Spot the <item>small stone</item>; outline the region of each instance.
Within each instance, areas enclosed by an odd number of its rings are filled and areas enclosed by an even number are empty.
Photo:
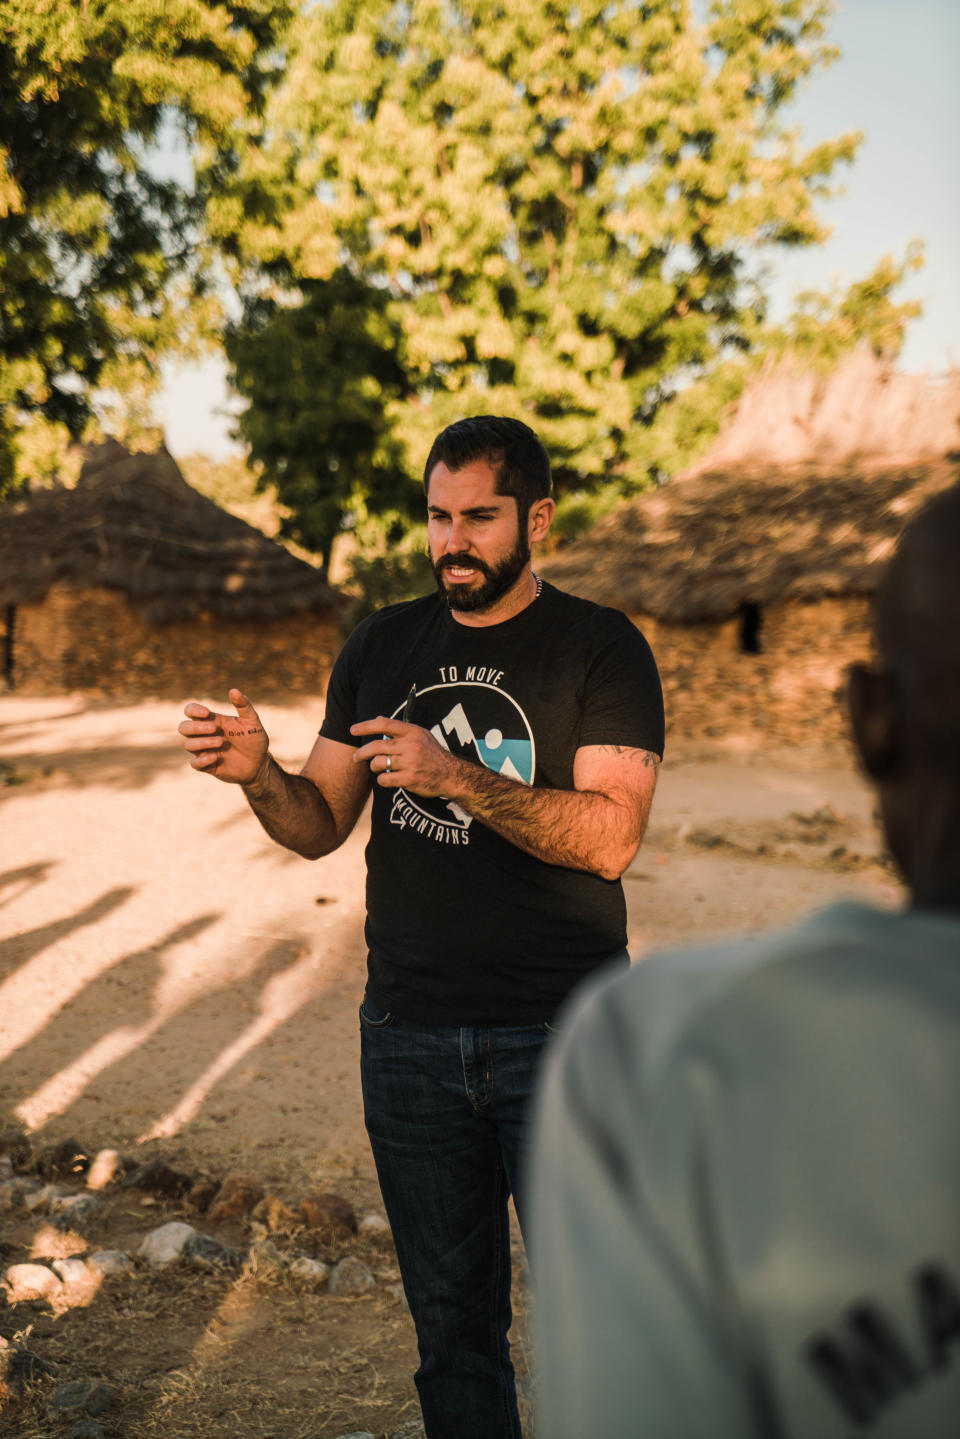
[[[348,1434],[337,1436],[337,1439],[374,1439],[373,1434],[368,1431],[352,1431]]]
[[[391,1233],[388,1221],[378,1213],[372,1212],[364,1216],[359,1225],[359,1231],[361,1235],[374,1236],[388,1235]]]
[[[82,1381],[77,1380],[67,1382],[58,1386],[47,1405],[47,1412],[52,1417],[60,1417],[85,1416],[93,1418],[108,1412],[112,1405],[112,1393],[106,1385],[98,1381]]]
[[[8,1154],[0,1154],[0,1182],[5,1183],[13,1179],[14,1173],[14,1168],[12,1160]]]
[[[67,1439],[106,1439],[106,1432],[100,1424],[94,1420],[84,1418],[76,1421],[68,1432]]]
[[[157,1196],[172,1198],[182,1197],[191,1189],[193,1182],[192,1176],[173,1169],[162,1160],[156,1159],[131,1171],[121,1182],[121,1188],[135,1187]]]
[[[86,1176],[86,1185],[89,1190],[100,1191],[121,1178],[124,1171],[124,1162],[119,1152],[113,1149],[99,1150],[93,1159]]]
[[[47,1184],[29,1190],[23,1191],[21,1197],[21,1205],[31,1213],[36,1213],[48,1211],[60,1200],[70,1197],[70,1192],[55,1184]]]
[[[138,1254],[153,1268],[161,1268],[177,1262],[182,1256],[188,1242],[196,1233],[192,1226],[180,1221],[172,1221],[150,1232],[144,1239],[138,1250]]]
[[[187,1198],[189,1205],[199,1213],[205,1213],[221,1188],[220,1181],[210,1175],[203,1175],[195,1179],[189,1191]]]
[[[290,1265],[289,1272],[292,1277],[299,1279],[313,1287],[320,1287],[328,1282],[330,1271],[330,1266],[320,1260],[304,1256],[298,1256]]]
[[[422,1419],[413,1419],[404,1424],[391,1435],[391,1439],[421,1439],[421,1436],[425,1436],[425,1427]]]
[[[267,1195],[256,1206],[251,1216],[254,1220],[262,1222],[270,1233],[290,1231],[301,1223],[300,1216],[282,1200],[272,1195]]]
[[[300,1205],[300,1215],[302,1222],[312,1229],[317,1230],[327,1228],[356,1235],[358,1227],[355,1212],[349,1202],[337,1195],[322,1193],[315,1193],[304,1198]]]
[[[79,1287],[90,1284],[91,1280],[95,1277],[84,1260],[76,1257],[53,1259],[52,1268],[66,1286]]]
[[[264,1196],[263,1184],[257,1176],[238,1172],[234,1172],[227,1176],[208,1210],[208,1216],[211,1221],[220,1222],[245,1217],[257,1206]]]
[[[32,1263],[15,1264],[6,1270],[4,1282],[11,1303],[17,1303],[32,1299],[55,1299],[61,1295],[63,1286],[59,1276],[46,1266]]]
[[[114,1249],[98,1251],[91,1255],[87,1261],[88,1267],[95,1273],[105,1277],[110,1277],[130,1273],[135,1267],[132,1259],[123,1251]]]
[[[336,1264],[330,1276],[329,1285],[330,1292],[343,1296],[361,1295],[368,1292],[375,1287],[375,1278],[366,1264],[356,1256],[348,1255]]]
[[[222,1244],[212,1238],[194,1233],[187,1241],[183,1249],[183,1258],[193,1267],[204,1269],[240,1269],[242,1262],[241,1252],[235,1248]]]
[[[397,1282],[388,1285],[387,1290],[398,1303],[402,1305],[406,1305],[406,1295],[402,1283]]]
[[[41,1177],[48,1179],[75,1179],[86,1173],[90,1163],[90,1156],[85,1146],[74,1137],[43,1147],[36,1157],[34,1167]]]
[[[75,1195],[59,1196],[52,1201],[50,1207],[57,1214],[70,1226],[84,1224],[103,1210],[103,1201],[91,1193]]]

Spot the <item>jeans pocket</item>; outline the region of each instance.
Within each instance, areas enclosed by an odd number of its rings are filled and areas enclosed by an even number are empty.
[[[396,1016],[391,1012],[383,1009],[365,996],[359,1008],[359,1014],[361,1025],[371,1029],[382,1029],[390,1026],[395,1022]]]

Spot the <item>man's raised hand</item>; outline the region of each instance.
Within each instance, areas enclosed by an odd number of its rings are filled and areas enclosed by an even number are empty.
[[[184,737],[184,746],[190,755],[190,765],[197,770],[204,771],[225,782],[245,785],[253,781],[267,766],[269,740],[259,717],[247,698],[239,689],[229,690],[229,700],[236,710],[235,716],[217,713],[196,702],[188,703],[183,711],[187,717],[179,726],[179,734]]]

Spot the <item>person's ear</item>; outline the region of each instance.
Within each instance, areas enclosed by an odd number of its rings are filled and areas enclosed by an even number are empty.
[[[548,532],[554,516],[556,508],[554,500],[548,497],[534,503],[530,508],[528,515],[528,538],[531,543],[543,539]]]
[[[899,768],[903,758],[903,748],[899,707],[896,701],[895,682],[891,673],[857,662],[849,668],[847,679],[848,708],[855,744],[866,772],[871,778],[879,780],[888,777]]]

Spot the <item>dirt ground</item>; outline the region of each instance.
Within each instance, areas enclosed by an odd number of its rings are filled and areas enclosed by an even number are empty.
[[[253,1173],[288,1202],[316,1188],[345,1195],[362,1215],[380,1206],[359,1109],[357,1010],[363,987],[362,903],[364,822],[341,852],[313,865],[279,850],[262,834],[237,791],[189,770],[175,732],[181,713],[174,703],[99,704],[81,696],[43,699],[0,697],[0,1120],[25,1125],[34,1147],[66,1137],[221,1176],[236,1168]],[[299,1236],[322,1258],[361,1253],[379,1279],[370,1295],[344,1299],[261,1276],[164,1272],[108,1281],[82,1304],[57,1312],[39,1301],[0,1307],[0,1337],[24,1336],[31,1349],[59,1365],[61,1379],[102,1378],[115,1392],[107,1434],[194,1439],[324,1439],[362,1429],[386,1436],[416,1416],[413,1325],[395,1289],[394,1255],[383,1241]],[[897,903],[900,891],[882,854],[869,794],[846,752],[752,750],[746,742],[685,749],[675,740],[665,762],[647,840],[625,878],[632,953],[780,924],[844,895]],[[203,1232],[213,1232],[175,1200],[146,1205],[136,1191],[118,1191],[83,1237],[27,1223],[19,1210],[0,1217],[0,1268],[27,1258],[135,1245],[148,1228],[185,1216]],[[277,759],[296,767],[308,751],[322,716],[322,700],[262,709]],[[42,1385],[6,1403],[0,1429],[21,1439],[50,1434]],[[529,1388],[525,1285],[519,1283],[515,1350],[525,1395]],[[250,1232],[238,1223],[216,1231],[225,1242],[249,1245]]]

